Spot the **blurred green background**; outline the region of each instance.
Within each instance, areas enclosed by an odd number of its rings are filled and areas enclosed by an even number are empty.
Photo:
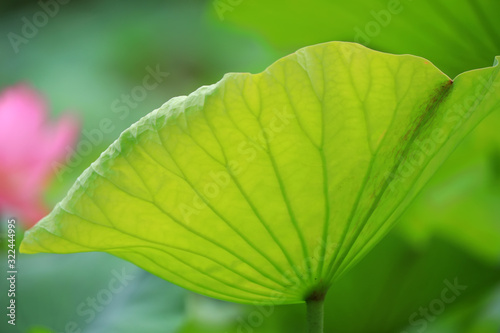
[[[334,40],[355,41],[381,51],[401,54],[410,53],[427,58],[452,78],[463,71],[492,65],[494,56],[500,55],[500,3],[496,0],[354,0],[349,2],[326,0],[298,1],[231,0],[197,1],[30,1],[3,1],[0,6],[0,89],[22,82],[28,83],[47,97],[54,120],[65,111],[76,113],[86,131],[96,130],[103,119],[112,120],[113,130],[93,145],[89,153],[80,153],[51,182],[43,198],[51,207],[61,199],[78,176],[125,128],[172,97],[188,94],[199,86],[216,82],[227,72],[260,72],[278,58],[307,45]],[[500,110],[491,115],[464,140],[401,219],[400,224],[353,269],[338,280],[329,293],[326,306],[326,332],[429,332],[498,333],[500,329],[500,130]],[[8,326],[4,314],[0,326],[0,332],[86,332],[184,332],[304,332],[303,305],[277,307],[256,305],[244,306],[218,301],[188,292],[108,254],[89,253],[70,255],[18,255],[17,326]],[[144,97],[126,100],[150,71],[157,69],[168,74]],[[446,303],[442,292],[451,285],[464,286],[456,290],[454,300]],[[7,282],[3,277],[0,284],[1,305],[7,306]],[[2,219],[2,253],[6,253],[5,215]],[[6,256],[2,255],[2,271],[6,272]],[[21,242],[22,232],[18,230],[17,244]],[[88,140],[83,133],[79,140]]]

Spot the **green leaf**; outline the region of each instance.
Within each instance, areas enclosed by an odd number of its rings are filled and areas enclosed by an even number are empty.
[[[128,260],[161,277],[191,290],[213,297],[236,302],[297,303],[326,292],[331,283],[364,255],[386,232],[457,143],[488,113],[500,107],[498,66],[467,72],[452,80],[424,59],[413,56],[398,56],[380,53],[352,43],[331,42],[305,48],[278,61],[260,74],[228,74],[217,84],[202,87],[187,97],[174,98],[126,130],[79,179],[66,198],[27,234],[20,248],[26,253],[45,252],[67,253],[86,251],[105,251]]]

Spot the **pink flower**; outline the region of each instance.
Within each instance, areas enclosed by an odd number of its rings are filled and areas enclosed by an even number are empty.
[[[48,122],[47,104],[43,97],[27,85],[17,85],[5,89],[0,95],[0,212],[7,212],[16,216],[29,227],[33,225],[48,212],[43,200],[43,192],[46,188],[54,171],[52,166],[54,161],[61,162],[66,158],[66,148],[75,144],[79,131],[79,122],[73,117],[65,115],[55,124]]]

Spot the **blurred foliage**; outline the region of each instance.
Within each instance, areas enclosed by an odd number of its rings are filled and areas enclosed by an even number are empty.
[[[212,8],[208,12],[213,21],[225,24],[230,23],[258,33],[263,36],[273,45],[282,50],[284,55],[304,46],[333,40],[354,41],[378,50],[398,54],[414,54],[430,60],[452,78],[464,71],[491,65],[495,56],[500,54],[500,26],[496,15],[500,10],[500,2],[491,0],[418,0],[355,0],[349,1],[313,0],[306,3],[298,0],[254,1],[234,1],[218,0],[210,3]]]
[[[16,332],[43,332],[47,330],[57,332],[71,332],[81,330],[82,333],[115,332],[125,333],[130,332],[175,332],[184,320],[184,299],[186,291],[150,274],[129,263],[104,253],[88,253],[69,255],[17,255],[16,308]],[[9,333],[9,326],[3,319],[0,324],[0,331]],[[2,279],[0,286],[1,290],[8,290],[7,279]]]
[[[349,2],[323,0],[299,1],[244,0],[119,2],[115,1],[71,1],[16,53],[5,36],[10,32],[21,34],[23,17],[32,18],[40,9],[37,1],[2,1],[0,10],[0,88],[26,80],[49,97],[55,115],[69,109],[79,114],[86,130],[97,129],[102,118],[110,118],[115,126],[82,160],[55,179],[46,199],[53,204],[59,200],[77,177],[123,129],[173,96],[189,93],[200,85],[214,83],[226,72],[242,71],[259,72],[276,59],[306,45],[333,40],[353,41],[356,37],[371,48],[394,53],[409,53],[426,57],[451,77],[465,70],[491,65],[494,56],[500,54],[500,26],[497,18],[500,2],[493,0],[441,0],[401,1],[403,11],[391,16],[391,22],[384,27],[372,13],[388,9],[389,1],[356,0]],[[470,287],[427,328],[428,333],[497,333],[500,328],[500,278],[498,274],[500,254],[500,132],[500,116],[498,111],[485,120],[458,148],[407,212],[398,227],[331,290],[327,306],[327,332],[334,328],[340,332],[401,332],[413,312],[440,294],[444,279],[458,278]],[[180,324],[183,292],[167,283],[142,273],[128,264],[104,254],[19,256],[19,332],[47,333],[74,318],[81,320],[75,312],[76,306],[108,283],[112,268],[125,266],[139,278],[100,314],[98,328],[113,332],[125,332],[122,325],[165,325],[163,331]],[[225,303],[191,294],[186,302],[189,320],[181,332],[234,332],[255,308]],[[123,119],[112,108],[112,103],[142,83],[147,67],[157,66],[171,74]],[[295,332],[303,330],[303,306],[275,307],[255,332]],[[367,41],[358,32],[373,29]],[[0,326],[1,332],[11,332],[10,327]],[[0,288],[5,291],[5,280],[1,280]],[[5,304],[3,291],[0,301]]]

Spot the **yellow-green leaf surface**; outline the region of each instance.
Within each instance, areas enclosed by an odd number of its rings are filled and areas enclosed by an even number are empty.
[[[452,80],[428,61],[414,56],[383,54],[352,43],[331,42],[305,48],[278,61],[260,74],[228,74],[218,83],[200,88],[189,96],[174,98],[130,127],[81,176],[65,199],[27,234],[20,249],[27,253],[44,252],[65,253],[89,251],[105,251],[130,261],[165,279],[202,294],[226,300],[247,303],[252,302],[297,303],[323,294],[335,279],[358,260],[383,236],[428,179],[463,137],[488,113],[500,107],[498,66],[467,72]]]

